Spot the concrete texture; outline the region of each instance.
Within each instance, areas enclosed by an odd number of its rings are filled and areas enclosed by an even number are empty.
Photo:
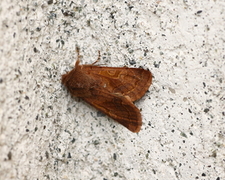
[[[0,5],[0,93],[0,179],[35,179],[118,180],[154,180],[171,179],[188,180],[192,179],[211,180],[225,180],[225,42],[225,0],[179,1],[102,1],[98,0],[86,1],[50,1],[19,1],[1,0]],[[142,130],[137,134],[130,132],[125,128],[77,98],[72,98],[61,84],[61,75],[72,68],[76,59],[75,48],[77,44],[81,49],[82,63],[93,63],[97,58],[97,50],[101,51],[102,56],[99,64],[110,66],[117,66],[142,67],[150,69],[154,75],[153,83],[146,95],[135,104],[141,109],[143,120]]]

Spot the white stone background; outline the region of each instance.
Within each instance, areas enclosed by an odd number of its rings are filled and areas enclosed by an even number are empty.
[[[44,179],[95,180],[172,180],[176,179],[183,180],[197,179],[206,180],[225,180],[225,23],[225,0],[205,0],[151,1],[147,0],[133,1],[84,0],[74,1],[65,0],[41,1],[36,0],[20,1],[1,0],[0,5],[0,93],[0,179],[25,179],[40,180]],[[93,63],[97,58],[97,51],[100,50],[102,54],[100,64],[119,67],[124,66],[149,68],[154,75],[153,83],[144,97],[135,104],[141,109],[143,120],[143,125],[140,133],[133,133],[87,104],[78,98],[73,98],[61,84],[61,75],[73,68],[76,57],[75,46],[80,46],[83,64]]]

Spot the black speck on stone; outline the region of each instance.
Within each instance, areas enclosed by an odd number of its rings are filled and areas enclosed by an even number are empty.
[[[90,27],[91,25],[91,20],[90,19],[86,21],[88,26]]]
[[[24,99],[29,100],[29,97],[27,96],[24,97],[26,98]]]
[[[11,160],[12,158],[12,152],[10,150],[7,155],[8,156],[8,160]]]
[[[114,12],[111,12],[110,14],[110,18],[114,19],[115,15],[114,17]]]
[[[54,107],[50,105],[50,106],[47,107],[52,110],[53,108]]]
[[[38,51],[38,50],[35,46],[34,49],[33,49],[36,54]]]
[[[0,83],[4,82],[3,81],[2,77],[1,79],[0,77]]]
[[[205,88],[206,87],[206,83],[204,81],[203,83],[203,87]]]
[[[74,14],[72,12],[68,11],[63,11],[62,9],[62,14],[65,16],[73,16]]]
[[[26,132],[29,132],[29,129],[26,129]]]
[[[38,27],[37,26],[36,31],[40,32],[38,31],[41,31],[41,29],[42,28]]]
[[[129,60],[130,65],[132,65],[136,64],[136,61],[132,59],[133,60]]]
[[[147,54],[149,51],[150,50],[146,49],[144,51],[144,56],[147,56]]]
[[[71,108],[69,108],[71,107],[67,108],[67,110],[70,114],[71,112]]]
[[[47,1],[48,5],[51,5],[53,2],[53,0],[49,0]]]
[[[69,11],[65,11],[65,12],[62,10],[63,15],[66,16],[70,16],[70,12]]]
[[[215,158],[217,157],[217,153],[215,149],[214,151],[213,151],[211,156]]]
[[[66,43],[62,40],[61,39],[61,44],[64,45]]]
[[[199,12],[198,10],[196,14],[198,14],[202,13],[202,10],[199,10]]]
[[[71,142],[74,143],[75,142],[75,138],[73,138]]]
[[[38,129],[36,126],[34,130],[36,132]]]
[[[95,145],[99,145],[101,143],[97,140],[94,140],[93,143]]]
[[[216,180],[220,180],[220,177],[217,177]]]
[[[179,134],[183,137],[187,138],[187,135],[183,132],[182,132]]]
[[[191,109],[188,109],[189,113],[192,113]]]
[[[134,6],[130,6],[129,4],[128,8],[129,6],[129,10],[133,10],[131,9],[134,8]]]
[[[57,148],[55,149],[59,152],[61,152],[61,148]],[[64,155],[65,155],[65,154],[64,153]]]
[[[205,113],[208,113],[209,111],[208,107],[207,109],[206,107],[204,110]]]
[[[116,160],[117,160],[117,156],[115,152],[113,155],[113,159]]]
[[[105,114],[99,111],[97,113],[97,117],[104,117],[105,115]]]
[[[202,173],[202,176],[206,176],[206,174],[204,173]]]
[[[161,63],[161,61],[157,62],[159,63],[155,62],[154,63],[155,68],[159,68],[159,67]]]
[[[41,162],[43,159],[42,155],[41,157],[40,155],[39,161]]]
[[[49,154],[47,150],[45,153],[46,158],[48,159],[49,158]]]
[[[71,155],[69,151],[68,156],[68,158],[71,158]]]

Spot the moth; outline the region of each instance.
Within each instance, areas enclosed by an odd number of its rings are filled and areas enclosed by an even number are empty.
[[[98,66],[94,64],[100,60],[100,52],[97,60],[93,64],[85,65],[80,65],[80,61],[79,48],[77,48],[77,52],[78,56],[75,65],[74,69],[73,69],[62,76],[62,83],[69,91],[73,96],[83,99],[86,102],[124,126],[131,131],[136,133],[140,131],[142,124],[142,120],[140,110],[135,106],[133,102],[140,99],[146,92],[149,88],[152,82],[152,73],[148,70],[140,68],[116,67],[110,67]]]

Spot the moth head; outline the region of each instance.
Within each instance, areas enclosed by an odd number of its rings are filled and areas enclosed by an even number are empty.
[[[79,64],[80,62],[78,59],[75,63],[75,65],[74,69],[70,71],[65,74],[62,75],[62,84],[64,84],[66,86],[68,82],[69,82],[72,77],[77,76],[75,75],[78,68],[79,68]]]
[[[67,73],[62,75],[62,80],[61,78],[62,84],[66,86],[69,81],[69,80],[71,76],[70,77],[71,72],[72,71],[68,72]]]

